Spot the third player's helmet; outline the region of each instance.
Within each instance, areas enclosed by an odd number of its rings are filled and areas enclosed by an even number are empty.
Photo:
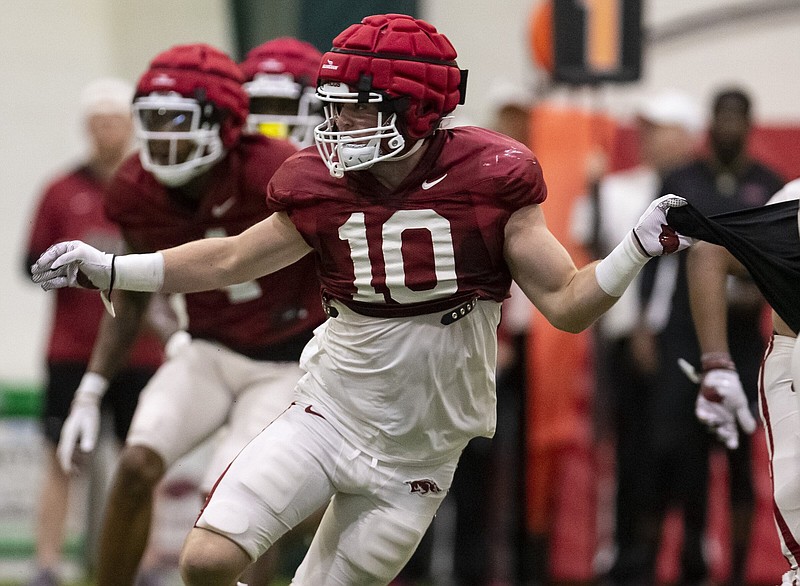
[[[248,117],[248,130],[270,136],[288,139],[301,148],[313,144],[313,129],[322,121],[321,104],[315,93],[322,54],[312,44],[289,37],[282,37],[265,42],[249,51],[246,58],[240,65],[246,79],[244,87],[250,98],[250,113]]]
[[[325,107],[326,121],[315,129],[315,138],[320,154],[333,175],[340,176],[346,171],[367,168],[378,161],[408,155],[407,142],[419,142],[434,132],[443,118],[463,102],[466,84],[466,71],[460,70],[456,62],[457,53],[450,41],[427,22],[406,15],[388,14],[365,17],[359,24],[353,24],[334,39],[332,49],[323,55],[317,92]],[[357,131],[341,132],[336,128],[336,114],[341,103],[377,103],[380,111],[376,127]]]
[[[180,186],[204,172],[223,157],[227,151],[238,141],[248,113],[248,98],[242,86],[244,78],[238,65],[224,52],[205,44],[190,44],[176,46],[157,55],[138,82],[133,106],[136,137],[139,143],[142,166],[153,174],[165,186]]]

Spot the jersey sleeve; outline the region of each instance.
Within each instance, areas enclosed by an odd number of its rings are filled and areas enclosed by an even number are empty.
[[[323,166],[315,149],[309,152],[310,147],[298,152],[284,162],[271,178],[267,190],[267,207],[270,212],[291,212],[292,208],[298,203],[295,196],[302,192],[304,201],[309,199],[307,192],[299,186],[304,185],[315,178],[321,179],[314,185],[324,185],[326,177],[318,177],[318,168]],[[314,164],[305,163],[310,157]]]
[[[477,177],[483,175],[486,187],[500,199],[501,205],[512,212],[520,208],[544,202],[547,196],[547,189],[541,165],[536,157],[526,146],[503,135],[484,130],[481,137],[488,146],[482,150],[477,158],[478,167],[475,171]]]
[[[540,204],[545,201],[547,194],[547,189],[541,166],[535,156],[531,154],[529,159],[524,160],[524,165],[517,176],[509,176],[507,180],[508,199],[517,207],[523,207],[534,204]]]

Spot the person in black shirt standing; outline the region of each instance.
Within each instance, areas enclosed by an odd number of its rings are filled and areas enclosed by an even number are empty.
[[[654,451],[651,478],[652,499],[649,524],[654,568],[658,541],[665,512],[670,505],[679,504],[683,509],[684,537],[681,564],[681,582],[689,584],[704,582],[708,572],[702,544],[706,522],[709,452],[715,440],[693,416],[697,385],[689,380],[678,365],[678,358],[702,366],[703,361],[690,315],[684,255],[676,255],[670,262],[649,267],[643,277],[643,292],[649,306],[647,323],[659,322],[651,316],[660,313],[662,317],[660,330],[642,328],[640,335],[652,337],[654,344],[641,346],[655,348],[657,373],[648,406],[652,423],[651,435]],[[747,143],[752,121],[752,106],[749,94],[738,88],[727,88],[715,94],[709,131],[708,153],[665,177],[660,193],[680,193],[705,216],[746,208],[762,206],[785,182],[777,173],[747,154]],[[764,310],[764,301],[753,282],[737,277],[728,288],[730,349],[752,408],[756,406],[758,370],[766,341],[757,335]],[[754,503],[749,437],[742,433],[739,448],[728,452],[731,504],[732,584],[743,584]]]

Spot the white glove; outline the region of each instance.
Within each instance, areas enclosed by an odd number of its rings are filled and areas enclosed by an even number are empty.
[[[184,330],[178,330],[171,335],[164,346],[164,351],[167,359],[172,359],[183,351],[187,347],[191,344],[192,338],[190,334]]]
[[[695,414],[699,421],[707,426],[728,449],[734,449],[738,448],[738,430],[735,415],[729,411],[720,403],[716,403],[708,400],[702,394],[698,394],[695,406]]]
[[[738,432],[737,421],[742,430],[749,434],[753,433],[756,427],[756,422],[749,408],[747,399],[743,389],[738,374],[729,359],[723,363],[715,362],[709,368],[709,360],[704,360],[705,371],[702,377],[695,407],[695,414],[700,421],[710,427],[719,439],[724,442],[728,449],[736,449],[738,445]],[[714,367],[717,363],[722,367]]]
[[[47,249],[31,267],[32,280],[37,283],[46,291],[58,288],[73,287],[95,288],[102,290],[108,290],[112,283],[112,270],[114,255],[100,251],[81,241],[69,241],[56,244]]]
[[[88,454],[94,450],[98,438],[100,426],[100,402],[108,386],[108,379],[96,373],[86,372],[82,379],[71,404],[70,412],[62,428],[56,452],[58,460],[63,470],[68,473],[72,470],[74,453],[76,444],[80,442],[81,452]]]
[[[652,257],[670,254],[687,248],[693,244],[694,240],[679,234],[667,224],[666,215],[669,209],[675,207],[681,207],[687,204],[686,200],[679,196],[668,194],[653,201],[640,218],[633,230],[634,237],[638,245],[647,256]]]

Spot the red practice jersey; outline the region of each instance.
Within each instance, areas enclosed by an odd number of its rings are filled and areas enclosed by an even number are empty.
[[[525,206],[541,203],[546,197],[546,187],[539,163],[527,147],[501,134],[475,127],[465,127],[436,132],[419,166],[392,192],[366,171],[346,173],[343,179],[332,178],[314,149],[306,149],[293,157],[275,174],[269,188],[268,205],[271,211],[286,211],[299,232],[315,250],[324,296],[337,299],[361,314],[392,317],[435,312],[475,297],[501,302],[508,294],[512,277],[503,256],[505,224],[512,213]]]
[[[122,253],[123,246],[119,228],[106,218],[103,210],[104,186],[86,167],[79,167],[49,184],[40,200],[29,239],[27,253],[29,261],[37,258],[50,246],[60,241],[71,240],[81,240],[102,250]],[[102,317],[105,311],[99,295],[95,291],[79,288],[62,288],[55,292],[55,310],[48,346],[47,357],[49,362],[71,362],[88,363]],[[129,365],[155,368],[160,364],[162,357],[161,343],[154,334],[140,336],[132,352]]]
[[[180,199],[179,191],[165,188],[143,169],[137,156],[128,160],[114,178],[107,201],[107,215],[121,226],[127,241],[135,252],[151,252],[203,238],[235,235],[267,217],[266,192],[268,181],[284,160],[296,151],[287,141],[268,139],[262,136],[244,136],[228,155],[209,170],[204,196],[194,203]],[[218,290],[187,294],[186,303],[189,320],[188,331],[193,337],[212,340],[251,357],[278,360],[295,360],[300,357],[275,354],[280,346],[298,338],[310,337],[311,330],[324,320],[313,257],[309,255],[295,264],[256,280]]]

